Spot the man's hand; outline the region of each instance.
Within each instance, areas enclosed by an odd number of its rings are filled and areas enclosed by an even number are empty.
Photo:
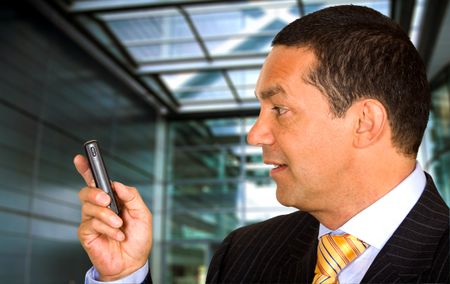
[[[88,162],[83,156],[78,155],[73,159],[76,168],[88,186],[81,189],[79,196],[82,206],[81,223],[78,230],[79,239],[94,266],[100,275],[100,281],[110,281],[122,278],[141,268],[146,262],[150,253],[152,242],[151,214],[138,192],[135,188],[126,186],[117,182],[112,183],[119,201],[122,205],[120,217],[107,207],[110,202],[110,196],[100,189],[96,188]]]

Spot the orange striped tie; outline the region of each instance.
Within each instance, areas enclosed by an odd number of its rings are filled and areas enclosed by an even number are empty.
[[[334,235],[326,234],[321,237],[318,245],[317,258],[317,262],[315,270],[315,276],[312,284],[319,284],[339,283],[338,278],[339,273],[345,266],[349,264],[365,251],[370,246],[366,243],[361,241],[355,237],[349,234],[339,235]]]

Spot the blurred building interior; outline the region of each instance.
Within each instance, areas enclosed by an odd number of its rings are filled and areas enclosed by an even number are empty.
[[[80,221],[80,206],[77,193],[84,184],[71,163],[74,155],[82,152],[82,142],[91,139],[100,140],[111,178],[138,188],[154,215],[154,244],[150,261],[154,283],[203,283],[211,256],[224,237],[233,229],[293,211],[278,204],[275,197],[275,186],[268,173],[271,167],[262,164],[261,149],[246,144],[246,136],[259,111],[254,89],[259,70],[270,48],[271,40],[280,29],[297,18],[327,6],[352,3],[371,7],[394,19],[407,31],[427,65],[433,100],[430,121],[418,159],[424,169],[432,175],[444,199],[450,204],[450,7],[447,0],[379,0],[369,1],[317,0],[242,1],[176,0],[39,0],[17,1],[5,0],[0,5],[0,177],[0,283],[84,283],[84,274],[91,265],[77,238],[77,228]]]

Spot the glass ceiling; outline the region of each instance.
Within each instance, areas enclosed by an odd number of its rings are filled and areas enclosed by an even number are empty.
[[[257,109],[258,105],[253,92],[260,68],[269,50],[272,39],[281,28],[304,14],[310,13],[327,6],[339,4],[355,4],[369,6],[387,15],[390,14],[391,0],[362,1],[300,0],[257,1],[173,1],[129,0],[125,1],[111,0],[55,0],[61,6],[89,33],[103,46],[104,50],[121,63],[135,78],[141,84],[164,105],[174,113],[230,110]]]

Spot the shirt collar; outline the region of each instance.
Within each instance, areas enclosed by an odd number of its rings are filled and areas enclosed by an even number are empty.
[[[380,250],[390,238],[413,207],[417,202],[425,188],[426,182],[425,175],[418,162],[414,171],[392,190],[367,208],[360,212],[335,231],[329,229],[320,223],[319,237],[327,233],[338,234],[346,233],[350,234]]]

